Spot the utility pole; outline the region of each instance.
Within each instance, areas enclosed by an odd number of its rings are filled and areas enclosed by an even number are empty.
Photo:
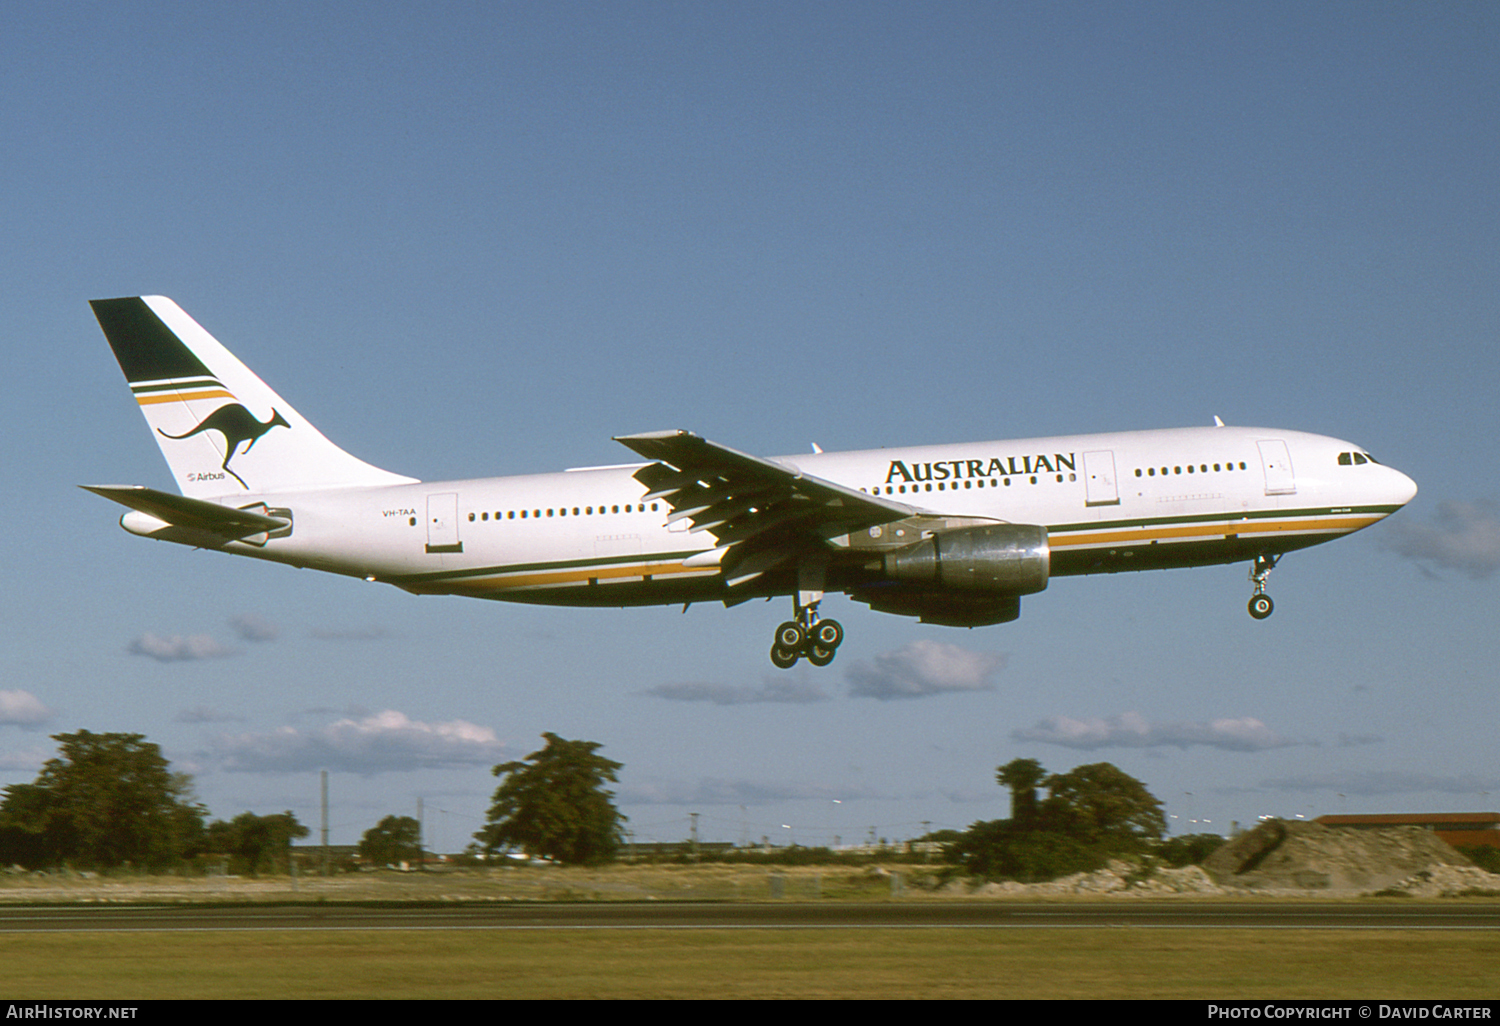
[[[329,874],[330,853],[329,848],[329,819],[328,796],[328,772],[325,768],[321,773],[321,828],[320,832],[322,848],[322,875],[326,878]]]

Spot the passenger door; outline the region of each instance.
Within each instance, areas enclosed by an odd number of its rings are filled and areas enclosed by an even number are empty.
[[[1086,506],[1097,506],[1118,504],[1120,500],[1118,492],[1114,457],[1112,451],[1083,452],[1083,457],[1086,491]]]
[[[458,493],[439,493],[427,496],[427,535],[426,552],[431,553],[459,553],[463,551],[459,536]]]
[[[1265,479],[1265,494],[1274,495],[1295,494],[1296,488],[1292,464],[1287,445],[1283,440],[1262,440],[1257,442]]]

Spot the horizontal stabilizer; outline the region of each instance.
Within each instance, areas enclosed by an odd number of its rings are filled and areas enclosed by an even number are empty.
[[[285,529],[289,523],[286,519],[265,515],[249,510],[222,506],[215,503],[172,494],[141,486],[79,486],[93,493],[149,515],[173,526],[218,535],[228,539],[239,538]]]

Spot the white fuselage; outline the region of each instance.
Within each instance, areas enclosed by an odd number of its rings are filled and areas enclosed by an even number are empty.
[[[1373,461],[1358,446],[1329,437],[1281,430],[1210,427],[800,455],[773,461],[805,474],[910,506],[916,515],[1042,525],[1048,529],[1053,576],[1247,560],[1316,544],[1370,525],[1409,502],[1417,487],[1403,474]],[[672,509],[633,477],[638,465],[547,474],[244,496],[235,506],[257,502],[291,513],[292,527],[287,536],[224,545],[227,551],[386,582],[414,591],[566,605],[625,605],[720,599],[727,591],[712,555],[717,543],[708,532],[690,532],[688,521],[667,522]],[[836,551],[862,539],[830,538]],[[769,592],[789,590],[766,582]]]

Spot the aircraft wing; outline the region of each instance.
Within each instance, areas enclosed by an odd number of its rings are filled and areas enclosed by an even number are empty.
[[[264,515],[249,509],[238,509],[136,485],[132,486],[80,486],[84,489],[160,520],[172,526],[229,538],[240,538],[286,528],[289,523],[286,519]]]
[[[667,523],[689,520],[692,531],[707,531],[720,543],[713,555],[731,587],[748,582],[800,552],[820,550],[829,539],[917,514],[916,508],[859,491],[802,472],[790,463],[752,456],[681,430],[621,436],[615,439],[647,459],[657,460],[633,475],[650,490],[645,500],[663,499],[673,508]]]

